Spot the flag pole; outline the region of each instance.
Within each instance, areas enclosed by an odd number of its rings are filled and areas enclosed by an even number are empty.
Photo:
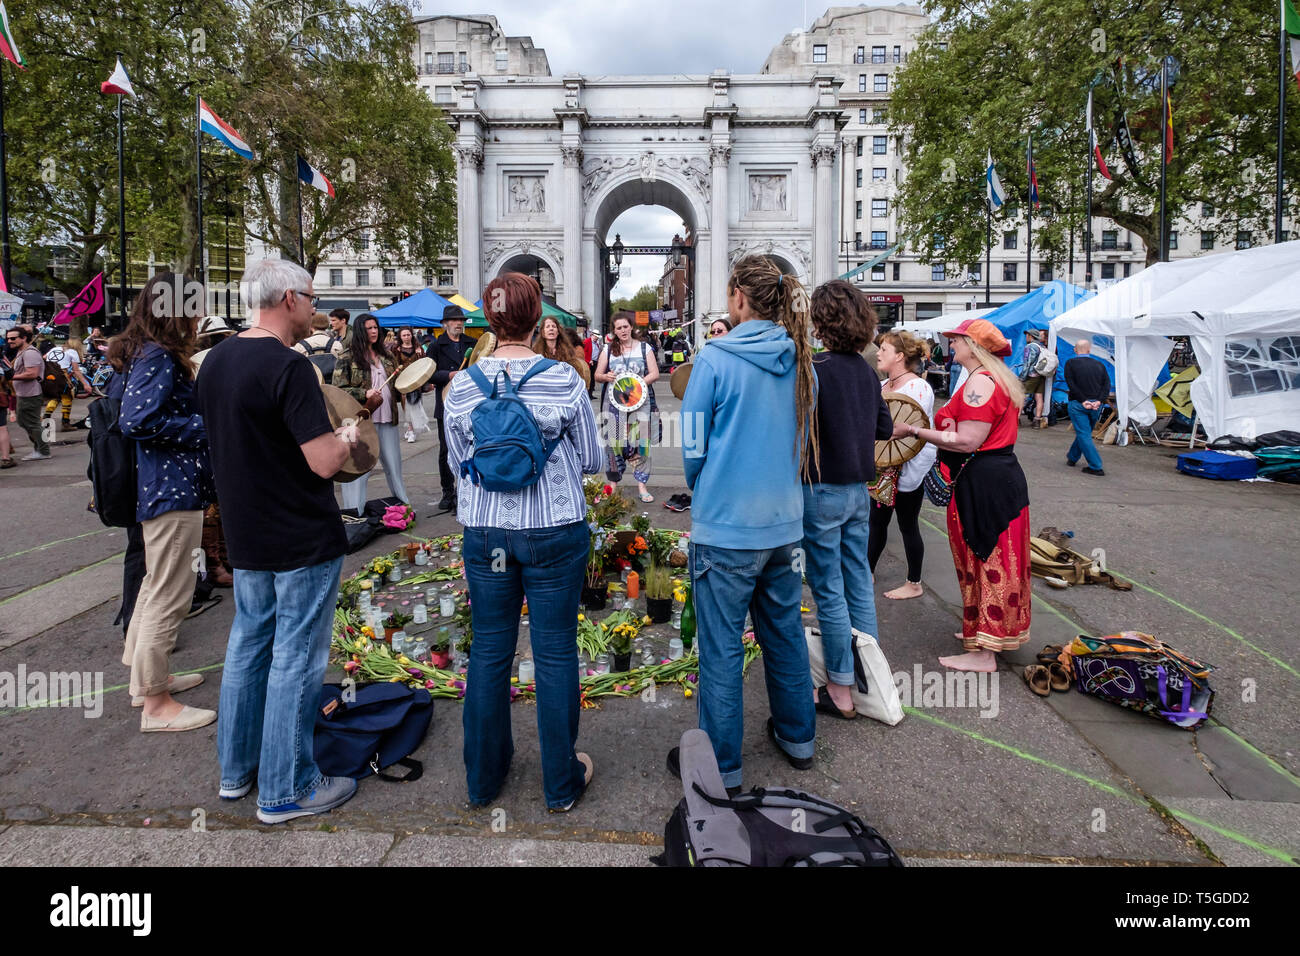
[[[300,263],[305,269],[305,240],[303,228],[302,207],[302,192],[301,188],[302,182],[297,170],[297,163],[295,163],[294,175],[297,191],[297,205],[298,231],[300,258]]]
[[[1089,126],[1088,168],[1086,190],[1086,228],[1083,240],[1085,259],[1084,287],[1092,291],[1093,283],[1092,250],[1093,244],[1093,173],[1095,162],[1094,150],[1095,146],[1095,130]]]
[[[4,120],[3,71],[0,68],[0,264],[3,268],[5,283],[13,282],[10,244],[6,164],[7,142]]]
[[[1069,257],[1068,280],[1072,286],[1074,283],[1075,243],[1075,235],[1072,222],[1069,231]],[[1070,184],[1069,206],[1072,218],[1074,196],[1073,191],[1074,185],[1072,177]]]
[[[1287,72],[1286,67],[1287,36],[1286,27],[1286,0],[1279,0],[1279,65],[1278,126],[1275,197],[1275,228],[1274,243],[1283,242],[1283,195],[1284,175],[1283,170]]]
[[[125,329],[127,322],[127,244],[125,226],[124,187],[124,147],[123,102],[125,94],[119,93],[117,107],[117,149],[119,205],[118,215],[120,270],[120,329]]]
[[[1168,129],[1169,125],[1167,84],[1168,76],[1168,56],[1161,59],[1161,95],[1162,99],[1161,118],[1161,154],[1162,160],[1159,193],[1160,210],[1159,217],[1159,262],[1167,262],[1166,210],[1166,191],[1168,152]]]
[[[1033,206],[1032,133],[1028,137],[1027,168],[1028,185],[1027,196],[1027,238],[1026,261],[1026,293],[1031,292],[1032,254],[1033,216]]]
[[[196,182],[197,186],[196,199],[196,204],[198,239],[198,266],[199,280],[203,288],[204,301],[206,306],[206,266],[204,252],[204,233],[202,199],[203,194],[202,173],[202,141],[200,96],[196,92]]]
[[[992,205],[990,200],[986,199],[987,224],[986,225],[986,250],[985,275],[985,306],[990,306],[991,261],[991,233]]]

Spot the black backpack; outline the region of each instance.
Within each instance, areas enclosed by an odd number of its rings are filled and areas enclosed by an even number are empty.
[[[122,434],[119,424],[121,402],[119,397],[103,397],[92,402],[88,411],[89,431],[87,442],[90,452],[87,476],[91,481],[94,499],[94,508],[103,523],[110,527],[130,527],[137,523],[137,473],[134,441]]]
[[[333,375],[336,365],[337,358],[332,352],[332,347],[335,341],[332,337],[325,347],[317,347],[307,344],[306,340],[302,343],[306,351],[308,360],[319,369],[325,384],[331,384]]]
[[[704,731],[695,728],[682,734],[680,749],[680,770],[685,795],[666,824],[664,853],[652,861],[663,866],[750,866],[754,867],[817,866],[903,867],[903,863],[887,841],[875,830],[845,808],[797,790],[756,788],[733,798],[727,797],[710,739]]]

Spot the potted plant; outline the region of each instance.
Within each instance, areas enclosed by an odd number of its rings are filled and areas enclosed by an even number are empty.
[[[632,643],[640,631],[641,620],[634,612],[620,611],[606,618],[602,625],[608,635],[608,647],[614,656],[613,672],[625,672],[631,669],[631,655]]]
[[[465,603],[458,603],[455,613],[452,619],[453,624],[461,629],[463,636],[454,644],[457,651],[469,656],[473,638],[473,625],[471,604],[467,594]]]
[[[412,541],[406,544],[404,547],[405,554],[408,564],[413,565],[416,563],[416,557],[421,548],[420,543]]]
[[[669,532],[658,530],[647,533],[647,551],[650,557],[650,565],[644,576],[644,586],[647,604],[647,612],[653,623],[665,623],[671,618],[673,588],[671,578],[669,561],[675,545],[675,537]]]
[[[439,629],[437,636],[433,640],[430,660],[433,666],[440,669],[447,669],[450,663],[451,643],[449,630],[445,627]]]
[[[589,610],[605,609],[607,598],[607,591],[604,579],[605,564],[604,545],[604,530],[598,529],[590,534],[589,551],[581,597],[581,604]]]
[[[596,656],[607,649],[609,641],[609,635],[605,626],[592,620],[585,615],[580,613],[578,617],[577,630],[577,645],[581,653],[589,660],[594,660]]]
[[[412,622],[413,618],[410,614],[395,611],[384,619],[383,623],[384,629],[384,640],[391,642],[392,635],[397,631],[402,629],[408,624]]]

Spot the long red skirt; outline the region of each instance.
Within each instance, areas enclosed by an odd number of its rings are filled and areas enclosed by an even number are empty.
[[[997,544],[986,561],[981,561],[969,549],[964,540],[955,499],[948,505],[947,522],[950,545],[963,601],[962,646],[967,651],[987,650],[998,652],[1016,649],[1028,641],[1031,618],[1030,534],[1028,508],[1023,509],[999,537]]]

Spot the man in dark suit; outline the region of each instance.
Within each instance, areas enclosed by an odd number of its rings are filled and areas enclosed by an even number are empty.
[[[435,397],[435,416],[437,421],[439,442],[439,469],[442,493],[438,508],[439,513],[453,510],[456,505],[456,491],[455,478],[448,464],[442,391],[461,367],[465,357],[472,349],[475,343],[470,337],[463,335],[465,316],[460,307],[451,304],[444,307],[442,319],[443,334],[437,337],[426,349],[426,355],[435,361],[436,370],[431,381]]]

